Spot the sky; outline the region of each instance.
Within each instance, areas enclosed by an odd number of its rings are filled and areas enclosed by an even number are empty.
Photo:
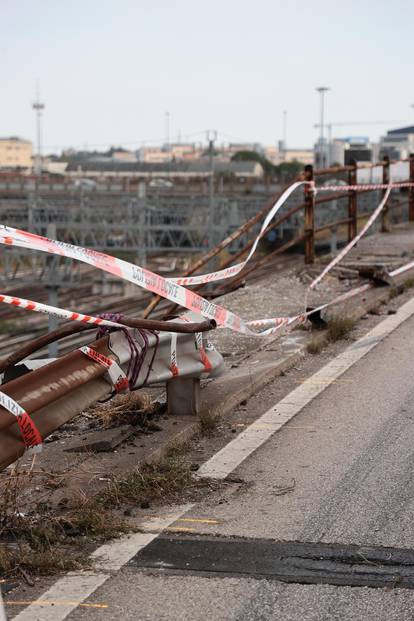
[[[205,141],[206,129],[217,130],[219,142],[256,141],[271,145],[283,137],[283,110],[287,110],[287,144],[291,147],[311,147],[319,131],[313,127],[319,120],[319,96],[314,88],[327,85],[325,120],[329,122],[392,121],[389,125],[351,125],[334,127],[333,135],[368,135],[375,140],[390,127],[414,121],[413,36],[414,2],[410,0],[107,0],[0,0],[0,136],[16,135],[36,141],[35,113],[31,108],[38,80],[41,98],[45,105],[43,128],[44,152],[57,152],[66,147],[103,149],[111,144],[133,149],[143,144],[164,142],[167,134],[166,112],[170,117],[170,140]]]

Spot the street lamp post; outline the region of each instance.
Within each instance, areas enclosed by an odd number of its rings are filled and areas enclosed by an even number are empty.
[[[316,91],[320,93],[320,147],[319,151],[320,155],[320,164],[323,169],[326,165],[326,161],[324,139],[324,108],[325,100],[324,102],[325,93],[329,91],[329,87],[320,86],[322,87],[316,87]]]
[[[32,104],[32,108],[36,111],[37,131],[37,153],[35,169],[35,174],[40,175],[42,171],[42,114],[45,107],[44,103],[40,102],[39,93],[37,89],[37,96],[36,101]]]

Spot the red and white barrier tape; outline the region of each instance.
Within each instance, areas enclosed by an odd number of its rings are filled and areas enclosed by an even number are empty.
[[[341,185],[313,186],[313,191],[316,193],[327,191],[337,192],[350,191],[357,191],[380,190],[387,190],[391,185],[391,189],[405,188],[414,186],[414,182],[395,182],[397,183],[386,184],[388,183],[367,184]]]
[[[123,328],[126,326],[114,322],[72,311],[36,302],[22,298],[0,294],[0,303],[5,303],[28,310],[34,311],[58,317],[59,318],[102,326],[105,325],[110,327]]]
[[[24,231],[0,225],[0,243],[46,252],[82,261],[95,267],[124,279],[171,301],[179,305],[216,321],[217,325],[223,326],[242,333],[254,335],[245,322],[238,316],[224,308],[206,300],[197,294],[148,270],[118,258],[99,252],[43,237]]]
[[[43,441],[41,435],[32,419],[25,409],[20,406],[15,400],[8,395],[0,391],[0,405],[14,416],[15,416],[23,438],[24,444],[26,448],[36,452],[41,450]]]
[[[120,393],[129,391],[130,388],[128,379],[123,371],[116,361],[98,352],[94,349],[88,346],[83,346],[79,348],[79,350],[93,360],[98,363],[106,369],[109,377],[113,385],[115,392]]]
[[[227,268],[206,274],[193,276],[173,278],[168,278],[169,282],[173,282],[185,286],[203,284],[225,279],[229,278],[238,274],[250,260],[254,254],[259,242],[270,222],[295,190],[301,186],[309,182],[295,182],[286,189],[269,211],[262,224],[260,231],[255,240],[246,259],[238,264],[231,266]]]
[[[370,227],[382,211],[389,197],[391,190],[391,185],[389,185],[380,203],[359,233],[343,248],[314,280],[310,284],[308,288],[310,290],[314,289],[325,276],[358,242]]]
[[[250,336],[263,336],[272,334],[289,323],[291,319],[296,321],[298,316],[294,318],[277,318],[246,322],[242,318],[228,310],[205,299],[179,284],[183,279],[166,279],[148,270],[107,254],[39,236],[29,232],[0,225],[0,243],[46,252],[79,260],[138,285],[179,305],[216,321],[217,325]],[[186,284],[195,284],[228,278],[238,273],[252,256],[260,239],[271,220],[295,189],[309,182],[295,182],[281,196],[269,212],[262,225],[261,230],[254,243],[246,261],[221,271],[199,276],[191,277],[191,282],[187,279]],[[28,309],[57,315],[65,318],[118,327],[118,324],[45,305],[7,296],[1,296],[0,301],[21,306]],[[382,184],[374,185],[379,189],[385,186],[388,190],[380,204],[358,236],[351,244],[354,245],[366,231],[381,211],[392,188],[408,184],[391,184]],[[312,289],[326,274],[349,250],[353,246],[348,245],[311,285]],[[253,329],[260,326],[269,326],[259,333]],[[356,188],[369,186],[348,186]],[[332,186],[337,190],[340,186]],[[371,183],[370,189],[375,188]],[[317,192],[322,188],[316,188]]]

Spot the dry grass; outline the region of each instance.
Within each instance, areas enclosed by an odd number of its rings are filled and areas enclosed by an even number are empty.
[[[331,319],[328,323],[326,338],[330,343],[340,340],[348,338],[349,334],[355,326],[356,322],[354,319],[347,317],[339,317]]]
[[[208,411],[204,411],[199,414],[199,424],[200,434],[204,436],[210,436],[214,434],[217,430],[218,424],[218,417],[213,415]]]
[[[322,350],[326,344],[326,343],[327,342],[322,339],[315,339],[307,344],[306,349],[307,352],[313,355],[319,354]]]
[[[33,484],[33,469],[24,470],[16,467],[9,472],[3,473],[0,479],[0,572],[12,573],[20,569],[35,573],[49,573],[63,570],[78,569],[89,565],[86,555],[79,547],[79,538],[99,540],[105,540],[127,530],[127,526],[115,515],[104,508],[94,497],[88,498],[81,496],[71,509],[61,512],[55,510],[45,501],[34,503],[27,498],[27,492]]]
[[[123,477],[115,477],[109,482],[107,487],[98,497],[103,507],[118,507],[126,505],[139,505],[159,500],[168,501],[175,500],[182,491],[195,483],[190,467],[180,457],[170,457],[161,462],[152,464],[147,464]]]
[[[123,476],[113,476],[102,491],[96,494],[80,494],[71,507],[58,510],[48,505],[47,500],[30,504],[27,499],[27,491],[33,482],[33,470],[13,470],[0,478],[0,573],[5,574],[16,574],[21,570],[33,574],[43,574],[89,567],[88,546],[95,542],[101,542],[133,529],[126,523],[119,510],[126,506],[138,506],[155,502],[175,502],[192,489],[206,486],[208,482],[195,480],[190,465],[185,462],[181,454],[186,447],[171,447],[169,455],[163,462],[145,465]]]
[[[91,412],[102,427],[107,428],[117,426],[124,424],[128,424],[146,427],[154,412],[155,407],[148,394],[137,391],[122,395],[118,395],[105,404],[93,408]]]
[[[405,280],[403,284],[405,289],[412,288],[414,285],[414,278],[409,278]]]

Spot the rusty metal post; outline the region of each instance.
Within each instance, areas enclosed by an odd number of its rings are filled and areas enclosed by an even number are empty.
[[[305,263],[310,264],[314,263],[314,218],[315,198],[315,194],[312,187],[306,183],[304,193],[305,204],[304,217],[304,232],[306,236],[305,241]],[[313,165],[306,165],[304,171],[304,181],[314,181]]]
[[[350,191],[348,201],[348,216],[349,220],[348,227],[348,243],[357,235],[357,191]],[[357,185],[357,163],[355,159],[352,159],[350,163],[353,169],[348,172],[348,185]]]
[[[409,203],[408,218],[409,222],[414,222],[414,186],[409,187]],[[409,181],[414,184],[414,153],[411,153],[409,157]]]
[[[381,232],[390,232],[389,213],[389,209],[388,205],[385,205],[382,212],[381,225]],[[384,156],[383,167],[382,184],[388,184],[390,179],[390,160],[389,156]],[[383,197],[386,191],[385,189],[381,192]]]

